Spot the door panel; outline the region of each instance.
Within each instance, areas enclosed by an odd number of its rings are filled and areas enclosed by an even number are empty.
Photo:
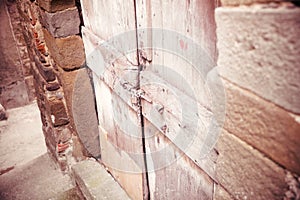
[[[215,164],[217,157],[217,151],[212,148],[218,135],[221,120],[216,115],[223,108],[216,99],[222,99],[222,92],[215,92],[216,85],[215,60],[217,55],[214,16],[215,2],[210,0],[139,0],[127,1],[81,0],[85,25],[82,31],[86,54],[88,67],[92,69],[97,105],[99,122],[101,154],[101,160],[130,196],[134,199],[213,199],[213,186],[215,179]]]

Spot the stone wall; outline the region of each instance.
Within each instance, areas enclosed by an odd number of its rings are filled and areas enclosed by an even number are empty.
[[[23,20],[22,23],[23,33],[26,39],[29,54],[32,61],[33,61],[32,70],[39,108],[40,108],[45,138],[48,149],[51,154],[58,162],[63,170],[67,171],[72,164],[89,156],[99,157],[99,142],[98,135],[93,134],[93,123],[97,125],[97,121],[95,111],[95,107],[91,109],[86,105],[94,105],[93,91],[88,71],[85,67],[84,49],[82,40],[80,34],[80,26],[81,22],[78,9],[74,0],[68,1],[41,1],[17,0],[18,8]],[[83,121],[79,121],[82,115],[85,117]],[[93,138],[87,141],[86,137]],[[89,122],[83,124],[84,120]]]
[[[33,84],[33,77],[30,70],[32,62],[29,57],[28,54],[25,41],[23,36],[22,31],[20,20],[21,20],[15,3],[11,2],[1,1],[0,4],[0,17],[1,22],[0,41],[1,39],[0,48],[0,103],[6,108],[13,108],[25,105],[35,99],[35,96]]]
[[[218,142],[217,147],[219,151],[217,170],[219,184],[215,194],[227,192],[231,197],[226,199],[299,199],[300,151],[300,124],[299,118],[300,70],[299,66],[300,44],[298,37],[300,33],[300,8],[289,2],[278,2],[265,0],[261,1],[253,0],[245,1],[221,0],[222,6],[216,9],[217,36],[218,40],[217,45],[219,53],[218,62],[219,71],[222,78],[226,92],[226,118],[224,126],[224,132]],[[225,199],[221,195],[217,199]]]

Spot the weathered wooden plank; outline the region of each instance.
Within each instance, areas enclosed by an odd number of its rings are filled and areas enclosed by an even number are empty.
[[[214,116],[212,112],[204,107],[192,98],[182,92],[168,83],[164,80],[152,73],[144,71],[141,76],[141,88],[144,90],[148,100],[149,101],[142,99],[142,115],[148,120],[182,151],[188,156],[200,167],[213,178],[215,178],[215,160],[217,155],[213,148],[215,143],[217,142],[218,136],[221,132],[221,125],[218,124],[218,118]],[[145,131],[149,128],[145,125]]]
[[[201,199],[206,200],[213,199],[213,181],[205,172],[200,169],[181,151],[158,130],[150,122],[146,120],[145,125],[147,128],[145,132],[146,138],[146,145],[148,173],[150,195],[150,199]]]
[[[84,27],[82,30],[85,49],[87,66],[94,72],[96,76],[102,80],[124,100],[128,105],[134,109],[139,109],[131,102],[132,96],[132,91],[137,87],[138,79],[138,67],[133,65],[128,60],[125,56],[110,44],[108,44],[89,30]]]
[[[131,62],[137,65],[136,49],[136,45],[135,22],[135,16],[134,1],[121,0],[121,1],[90,0],[81,0],[81,4],[83,9],[83,17],[84,23],[86,28],[105,41],[111,44],[121,52],[124,53]],[[131,55],[130,52],[135,52]]]
[[[114,91],[94,74],[94,85],[97,104],[100,132],[101,160],[130,196],[134,199],[143,199],[146,188],[144,187],[145,179],[145,166],[143,152],[141,127],[139,119],[136,112],[129,107]]]

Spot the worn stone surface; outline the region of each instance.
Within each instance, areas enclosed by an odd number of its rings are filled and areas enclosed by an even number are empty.
[[[241,140],[225,131],[221,134],[216,146],[219,153],[216,170],[218,182],[236,199],[255,199],[260,200],[271,199],[278,200],[283,198],[287,186],[285,182],[285,174],[284,169],[281,168],[262,154]]]
[[[293,1],[291,0],[221,0],[221,5],[224,6],[233,6],[246,5],[250,5],[256,3],[272,3],[274,4],[270,6],[276,6],[275,3],[287,1]]]
[[[81,141],[84,147],[91,155],[97,158],[100,156],[100,146],[98,125],[98,121],[96,113],[95,101],[95,97],[93,92],[93,88],[91,84],[91,80],[89,76],[86,68],[78,70],[74,77],[72,87],[71,85],[72,92],[68,94],[72,97],[72,102],[70,102],[72,114],[73,114],[73,118],[76,130]]]
[[[29,101],[27,91],[27,87],[25,83],[25,81],[19,81],[12,83],[5,87],[0,89],[0,101],[4,107],[8,109],[10,108],[14,108],[26,105],[30,102]]]
[[[40,21],[43,26],[51,33],[53,37],[66,37],[72,35],[78,34],[79,32],[80,20],[78,11],[76,7],[74,7],[61,11],[59,11],[54,13],[50,13],[46,11],[42,10],[40,10]]]
[[[79,35],[78,37],[77,35],[70,36],[63,38],[55,38],[45,29],[43,29],[44,36],[49,52],[56,63],[57,64],[62,68],[66,70],[69,70],[81,67],[83,64],[85,60],[84,49],[82,40]]]
[[[288,169],[296,173],[300,174],[300,127],[300,123],[285,110],[257,96],[250,92],[240,89],[227,81],[223,81],[226,91],[227,96],[226,103],[226,113],[225,128],[232,133],[261,151],[276,162],[279,163]]]
[[[214,195],[213,200],[234,200],[233,198],[222,186],[215,184]]]
[[[1,25],[0,38],[0,61],[1,59],[0,66],[0,102],[7,108],[12,108],[21,106],[29,103],[28,96],[25,84],[24,79],[20,57],[18,53],[18,47],[14,35],[8,12],[7,6],[5,1],[0,1],[0,21]]]
[[[105,169],[104,167],[95,161],[91,160],[86,160],[80,162],[72,167],[73,174],[76,182],[82,192],[84,196],[87,200],[93,200],[110,199],[119,200],[130,199],[123,189],[120,186]]]
[[[285,6],[281,6],[277,8],[265,8],[261,5],[247,7],[236,7],[232,8],[226,7],[216,8],[217,35],[218,39],[217,45],[219,50],[218,66],[220,66],[221,75],[244,88],[252,91],[265,99],[273,102],[284,108],[296,113],[300,113],[300,105],[299,101],[300,87],[300,68],[297,66],[300,61],[300,42],[298,38],[300,31],[300,7],[290,8]]]
[[[48,154],[46,153],[41,156],[35,159],[34,159],[22,166],[15,167],[14,169],[9,172],[5,174],[0,176],[0,199],[28,200],[33,199],[56,199],[60,197],[63,193],[75,187],[72,182],[68,175],[63,175],[54,162],[50,159]],[[64,199],[69,199],[65,197]]]
[[[7,110],[8,119],[3,127],[0,123],[0,153],[1,151],[0,160],[0,171],[19,165],[23,165],[31,160],[36,158],[47,152],[45,143],[45,139],[42,132],[42,125],[40,117],[40,113],[36,103],[34,103],[21,107]]]
[[[66,9],[75,6],[75,0],[38,0],[38,2],[39,6],[48,12],[54,12]]]
[[[5,1],[1,1],[0,4],[0,21],[1,25],[0,38],[1,41],[0,46],[0,61],[1,59],[0,66],[0,87],[10,84],[10,83],[22,80],[23,77],[22,72],[21,65],[18,53],[16,42],[13,37],[13,33],[11,29],[10,24],[7,8],[6,4],[5,6]]]

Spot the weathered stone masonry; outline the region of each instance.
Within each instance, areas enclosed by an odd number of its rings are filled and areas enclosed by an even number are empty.
[[[68,170],[70,164],[83,159],[86,156],[91,155],[95,157],[100,156],[96,149],[99,148],[97,135],[91,133],[93,123],[96,123],[95,109],[89,112],[85,120],[87,123],[80,124],[77,120],[78,127],[75,126],[74,119],[79,119],[73,116],[73,111],[79,115],[84,112],[89,111],[87,106],[93,105],[93,93],[87,69],[85,67],[84,49],[79,29],[81,23],[78,10],[74,1],[33,1],[19,0],[17,3],[22,17],[23,33],[26,40],[30,56],[34,62],[32,69],[39,108],[40,108],[46,142],[48,149],[53,157],[57,160],[63,170]],[[84,135],[92,136],[94,144],[85,140]],[[80,95],[85,97],[85,102],[80,101],[81,99]],[[81,132],[81,141],[79,138],[77,132]],[[79,77],[85,77],[84,81]],[[85,147],[82,146],[84,141]],[[80,80],[80,84],[76,83]]]

